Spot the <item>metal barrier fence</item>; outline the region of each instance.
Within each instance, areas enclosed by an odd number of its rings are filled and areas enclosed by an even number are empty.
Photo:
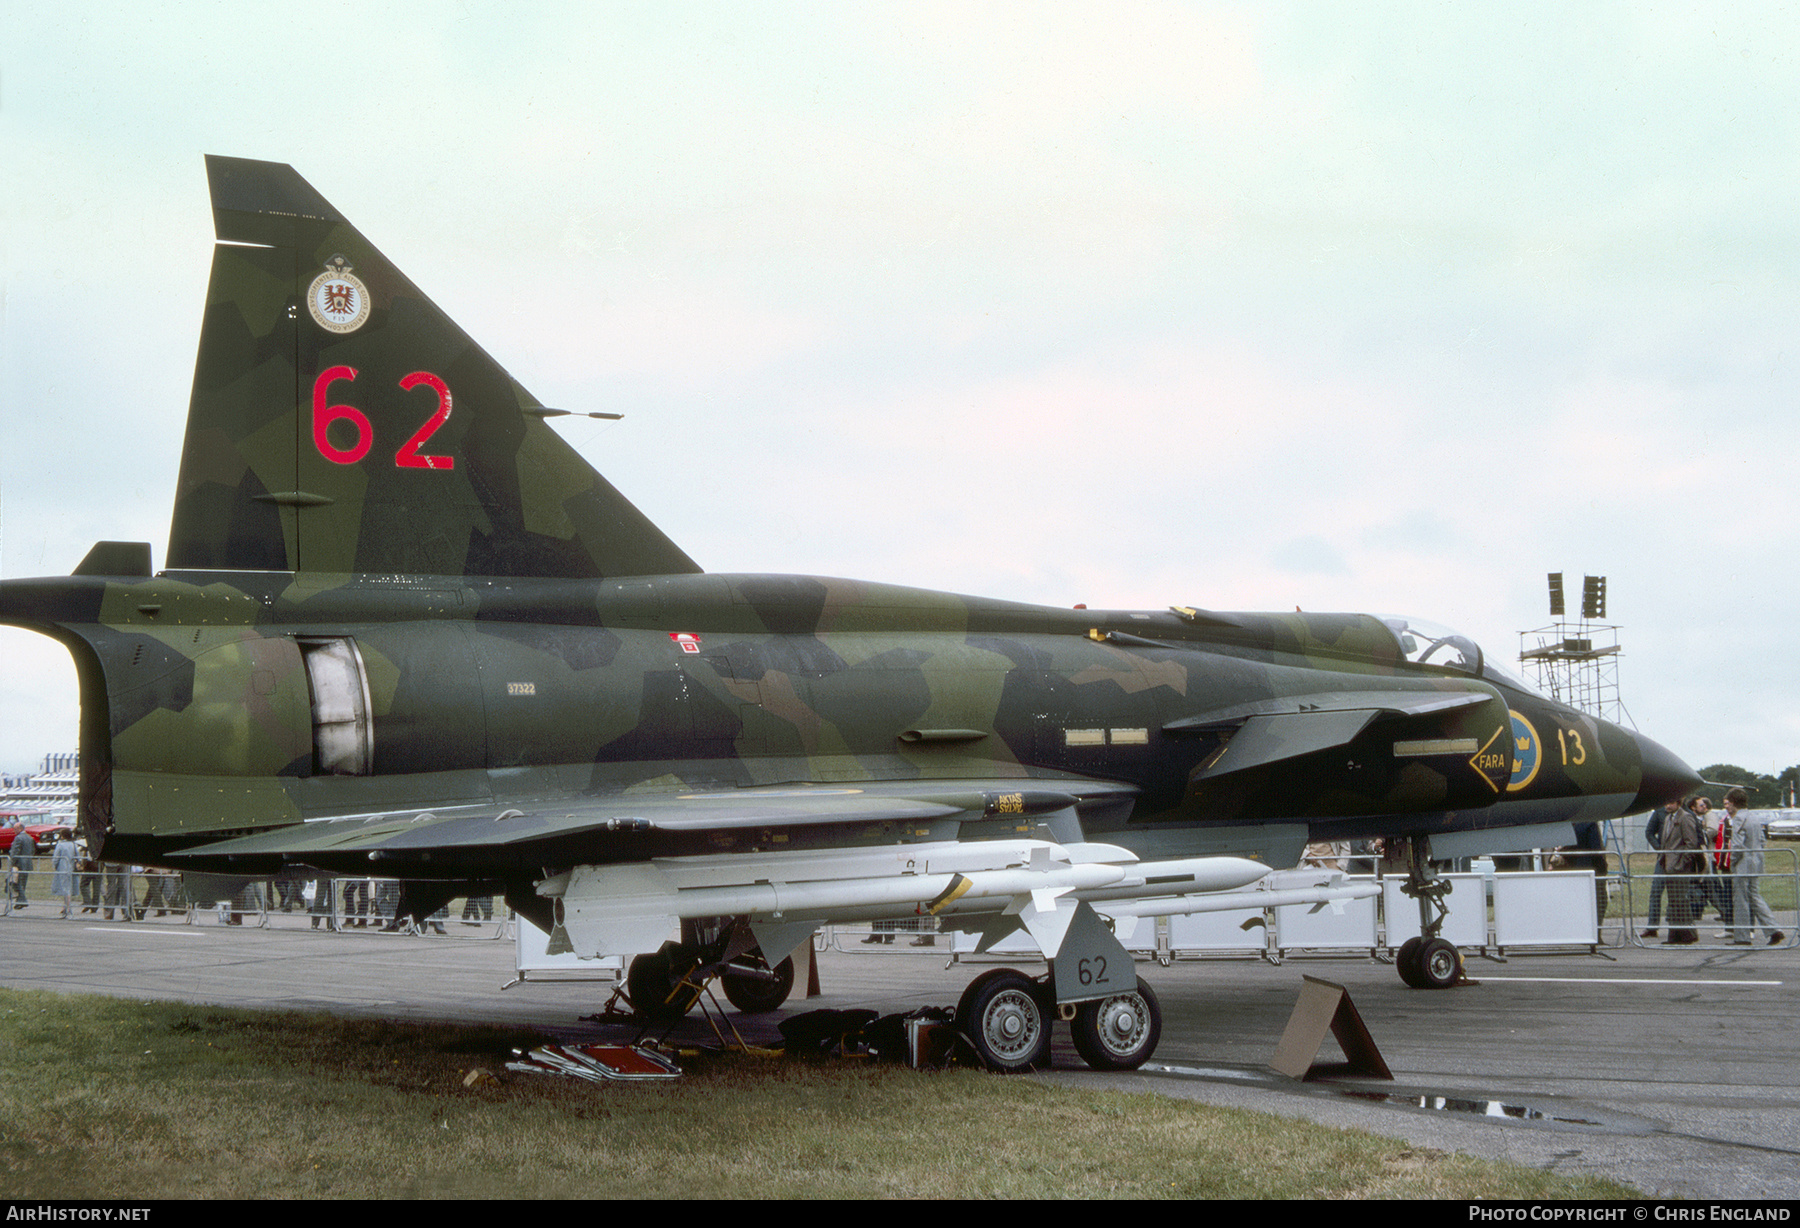
[[[1502,956],[1511,951],[1577,950],[1647,944],[1645,912],[1652,876],[1633,873],[1628,860],[1614,873],[1601,876],[1568,868],[1497,872],[1480,860],[1475,871],[1445,875],[1456,889],[1445,900],[1449,912],[1442,935],[1462,948]],[[1149,919],[1121,928],[1118,936],[1131,953],[1163,963],[1219,956],[1279,960],[1295,955],[1365,957],[1391,951],[1419,931],[1417,906],[1399,891],[1399,878],[1351,876],[1350,882],[1380,882],[1383,895],[1326,908],[1292,905]],[[1784,947],[1799,945],[1800,868],[1793,848],[1770,848],[1763,873],[1754,876],[1768,910],[1757,940],[1767,944],[1771,927]],[[880,944],[912,945],[880,925],[827,927],[825,943],[841,951],[865,951]],[[1748,885],[1751,875],[1683,875],[1683,886],[1708,890],[1707,901],[1729,897],[1732,885]],[[1026,934],[1017,933],[996,943],[988,953],[995,958],[1036,958],[1038,948]],[[938,936],[939,947],[955,961],[975,958],[976,935],[952,931]],[[1715,920],[1700,935],[1701,945],[1726,947],[1738,937],[1729,923]],[[1309,870],[1282,871],[1284,877],[1304,880]]]
[[[76,871],[71,885],[76,889],[67,901],[68,917],[137,923],[220,924],[265,928],[428,933],[495,940],[508,936],[514,918],[502,900],[492,896],[458,897],[420,925],[396,919],[400,890],[399,880],[297,875],[248,880],[182,874],[138,867],[103,865],[97,870]],[[49,857],[40,854],[30,870],[20,871],[7,864],[0,916],[63,916],[65,900],[54,892],[56,884]]]
[[[1629,921],[1624,938],[1635,945],[1671,945],[1668,935],[1671,930],[1694,930],[1694,942],[1672,944],[1722,947],[1752,944],[1800,946],[1800,849],[1773,845],[1761,851],[1765,859],[1762,871],[1753,875],[1738,871],[1677,875],[1658,872],[1634,873],[1629,859],[1615,881],[1623,901],[1621,916]]]
[[[71,916],[134,922],[247,925],[263,928],[430,933],[496,940],[513,934],[510,911],[494,897],[458,897],[419,926],[395,920],[400,884],[392,879],[288,875],[258,881],[190,876],[135,867],[105,865],[74,874]],[[1694,946],[1724,948],[1749,942],[1791,948],[1800,944],[1800,849],[1778,846],[1767,848],[1762,873],[1670,875],[1643,871],[1644,857],[1623,859],[1619,872],[1600,879],[1596,900],[1598,938],[1603,945],[1659,945],[1670,928],[1696,931]],[[1214,954],[1275,956],[1288,952],[1367,954],[1393,946],[1416,927],[1416,909],[1397,898],[1381,902],[1385,923],[1377,923],[1374,901],[1360,901],[1330,912],[1302,908],[1276,909],[1258,926],[1246,929],[1243,921],[1261,910],[1161,920],[1123,938],[1129,950],[1164,961]],[[1570,912],[1567,907],[1507,909],[1496,883],[1523,890],[1534,875],[1506,873],[1489,878],[1490,901],[1478,876],[1452,904],[1483,899],[1488,905],[1467,916],[1470,933],[1445,934],[1466,948],[1570,945],[1571,938],[1549,933],[1508,933],[1509,917],[1523,917],[1536,926]],[[934,918],[827,928],[823,944],[850,951],[876,946],[937,948],[954,959],[973,955],[973,936],[937,931]],[[60,916],[50,856],[40,854],[28,872],[6,865],[0,917],[31,907],[33,916]],[[1743,919],[1734,915],[1739,900],[1749,906]],[[1565,872],[1537,876],[1553,883]],[[1012,954],[1004,942],[995,954]]]
[[[823,929],[826,947],[845,951],[866,946],[897,945],[915,947],[935,947],[938,943],[938,920],[932,916],[870,922],[865,926],[828,926]]]
[[[161,917],[173,911],[186,914],[186,904],[167,904],[161,881],[148,881],[178,877],[132,867],[106,866],[98,870],[77,870],[70,875],[73,892],[67,902],[70,916],[93,915],[107,919],[140,920],[147,907]],[[16,867],[7,861],[4,866],[4,890],[0,894],[0,915],[11,915],[34,906],[45,911],[63,908],[65,901],[56,892],[56,876],[49,854],[39,853],[29,868]]]

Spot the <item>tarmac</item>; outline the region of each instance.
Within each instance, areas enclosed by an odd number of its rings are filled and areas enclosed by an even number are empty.
[[[1155,1057],[1137,1074],[1088,1072],[1058,1027],[1051,1071],[1030,1076],[1097,1090],[1144,1091],[1296,1117],[1549,1170],[1609,1175],[1659,1197],[1800,1199],[1800,992],[1795,949],[1720,947],[1650,947],[1470,960],[1471,985],[1441,992],[1406,989],[1390,964],[1364,957],[1288,959],[1211,958],[1138,968],[1162,1000],[1163,1035]],[[270,928],[223,926],[211,915],[110,923],[88,916],[60,921],[54,905],[0,917],[0,984],[16,988],[425,1020],[527,1024],[561,1035],[631,1039],[632,1029],[584,1021],[610,997],[610,984],[590,981],[515,981],[514,944],[494,927],[449,926],[448,936],[312,930],[301,917],[277,915]],[[949,968],[942,948],[862,945],[856,932],[819,954],[820,998],[795,997],[773,1016],[731,1016],[749,1040],[771,1040],[780,1017],[819,1007],[867,1008],[886,1013],[953,1002],[983,964]],[[1395,1077],[1392,1082],[1344,1076],[1299,1083],[1268,1067],[1306,975],[1343,986]],[[677,1036],[712,1035],[697,1013],[682,1024]],[[1330,1063],[1342,1056],[1328,1037],[1319,1056]]]

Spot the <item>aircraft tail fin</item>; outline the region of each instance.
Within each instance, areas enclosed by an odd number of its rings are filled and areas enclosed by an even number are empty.
[[[207,156],[217,238],[169,545],[169,568],[570,578],[699,572],[696,564],[544,423],[547,411],[293,170],[285,164]]]

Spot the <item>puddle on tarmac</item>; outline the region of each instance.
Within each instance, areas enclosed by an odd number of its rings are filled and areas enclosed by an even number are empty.
[[[1412,1093],[1389,1093],[1344,1089],[1332,1089],[1350,1098],[1399,1106],[1454,1113],[1465,1113],[1486,1117],[1598,1127],[1608,1124],[1596,1118],[1585,1117],[1496,1100],[1486,1100]]]
[[[1384,1091],[1336,1086],[1329,1082],[1294,1083],[1266,1069],[1155,1063],[1144,1065],[1142,1072],[1209,1081],[1258,1084],[1271,1089],[1322,1091],[1357,1100],[1400,1107],[1524,1122],[1639,1132],[1647,1125],[1624,1117],[1609,1121],[1572,1106],[1558,1109],[1521,1101],[1443,1095],[1414,1091]]]

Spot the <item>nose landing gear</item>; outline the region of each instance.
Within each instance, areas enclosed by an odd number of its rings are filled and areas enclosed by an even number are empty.
[[[1403,982],[1414,989],[1443,989],[1468,982],[1466,969],[1460,949],[1439,935],[1449,912],[1443,901],[1453,888],[1451,882],[1437,873],[1430,860],[1429,837],[1421,835],[1408,838],[1409,854],[1409,873],[1400,890],[1418,902],[1422,935],[1407,940],[1396,952],[1396,968]]]

